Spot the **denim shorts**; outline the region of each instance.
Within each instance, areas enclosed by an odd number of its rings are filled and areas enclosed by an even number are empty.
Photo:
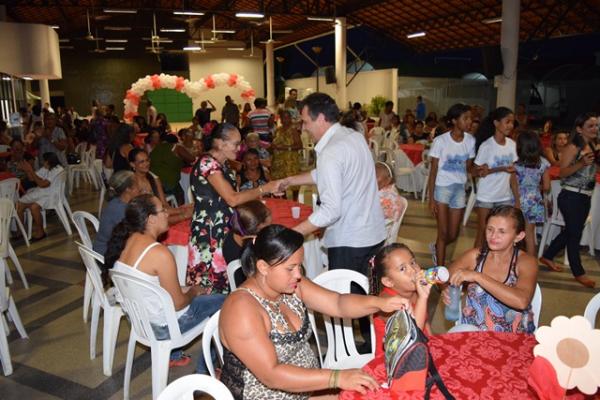
[[[449,208],[458,209],[465,208],[466,204],[466,195],[465,188],[464,184],[456,183],[448,186],[435,186],[434,193],[434,200],[440,203],[447,204]]]
[[[481,208],[492,209],[498,206],[505,205],[513,206],[514,204],[514,200],[512,200],[514,199],[496,202],[486,202],[484,201],[476,200],[474,208]]]

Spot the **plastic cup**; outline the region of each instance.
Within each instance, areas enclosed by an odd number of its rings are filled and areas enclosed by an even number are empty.
[[[291,207],[292,217],[295,219],[299,219],[300,217],[300,207],[296,206],[292,206],[294,207]]]

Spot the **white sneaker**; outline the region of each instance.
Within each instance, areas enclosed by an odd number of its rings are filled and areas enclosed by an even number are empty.
[[[436,246],[435,242],[431,242],[428,246],[430,253],[431,251],[432,262],[433,260],[433,265],[436,266],[438,265],[437,262]]]

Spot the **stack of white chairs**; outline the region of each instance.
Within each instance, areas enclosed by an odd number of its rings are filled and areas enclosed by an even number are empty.
[[[83,177],[87,183],[92,184],[98,191],[100,188],[98,182],[96,168],[94,164],[96,152],[96,146],[92,145],[86,150],[87,143],[79,143],[76,148],[75,151],[79,154],[81,163],[77,164],[72,164],[67,166],[68,176],[68,182],[69,194],[71,194],[74,187],[79,187],[80,178]]]
[[[11,226],[12,228],[12,223],[14,223],[21,233],[27,247],[29,247],[30,243],[24,227],[22,222],[16,212],[16,209],[14,209],[14,204],[19,198],[18,192],[20,184],[20,180],[17,178],[11,178],[0,181],[0,198],[5,198],[10,200],[13,204],[13,214]]]
[[[78,243],[79,251],[84,264],[86,268],[86,280],[90,280],[93,288],[91,304],[92,308],[92,316],[90,334],[90,359],[95,359],[96,355],[96,345],[100,311],[104,310],[103,325],[103,372],[105,376],[111,376],[115,350],[121,319],[123,312],[122,308],[111,299],[103,287],[101,276],[100,264],[104,264],[104,257],[86,246]]]
[[[9,276],[8,267],[5,261],[5,256],[0,258],[0,360],[2,364],[4,375],[10,375],[13,371],[7,337],[10,332],[8,322],[5,315],[8,315],[9,319],[13,321],[17,330],[22,338],[28,338],[27,334],[21,320],[13,298],[7,285],[5,277]],[[10,221],[10,213],[14,207],[11,201],[6,199],[0,199],[0,254],[4,255],[8,254],[10,246],[8,233]]]
[[[405,197],[401,197],[401,202],[403,207],[403,211],[399,217],[396,221],[390,220],[386,220],[386,230],[387,234],[386,238],[385,245],[388,245],[396,242],[397,240],[399,230],[408,207],[408,202]]]
[[[158,396],[158,400],[191,400],[195,399],[194,392],[199,391],[207,394],[212,398],[220,400],[235,400],[227,387],[216,378],[198,374],[194,374],[179,378],[168,385],[162,393]]]
[[[71,209],[65,194],[65,187],[67,175],[67,171],[62,171],[55,179],[48,189],[51,191],[51,205],[46,209],[53,209],[56,213],[64,228],[68,235],[72,236],[72,230],[69,222],[72,218],[72,214]],[[27,231],[28,238],[31,238],[32,226],[32,220],[30,211],[26,209]],[[43,227],[46,228],[46,216],[45,209],[42,209]]]
[[[129,273],[112,270],[110,275],[118,293],[117,297],[129,319],[131,324],[124,378],[124,398],[128,400],[133,360],[136,346],[138,342],[145,346],[150,347],[152,363],[152,398],[156,399],[167,385],[170,353],[173,349],[180,348],[187,345],[201,335],[209,318],[185,333],[181,333],[177,320],[176,312],[171,297],[167,291],[158,284]],[[167,322],[169,339],[158,340],[151,326],[147,308],[150,296],[159,302],[164,313],[164,318]]]
[[[414,195],[415,199],[418,199],[418,190],[416,180],[416,169],[413,163],[402,149],[399,148],[394,151],[394,160],[393,167],[397,188],[403,191],[412,192]]]
[[[14,265],[22,281],[23,285],[26,289],[30,288],[23,269],[9,240],[10,236],[10,226],[11,220],[15,214],[14,204],[11,200],[4,198],[0,198],[0,264],[4,265],[4,272],[8,284],[12,284],[13,282],[12,276],[6,260],[10,258]]]
[[[82,211],[77,211],[73,213],[73,221],[83,245],[92,251],[93,245],[87,226],[87,222],[91,223],[96,233],[99,231],[99,223],[98,219],[88,212]],[[87,322],[89,307],[93,293],[94,288],[89,274],[86,274],[84,289],[83,318],[84,322]]]
[[[376,342],[372,316],[370,333],[371,339],[371,352],[366,354],[359,354],[355,346],[353,324],[351,319],[342,319],[324,315],[324,321],[327,338],[327,353],[323,357],[317,333],[314,311],[309,310],[309,320],[316,340],[319,357],[323,368],[330,369],[340,369],[361,368],[374,358]],[[369,285],[367,277],[355,271],[343,269],[337,269],[322,273],[314,279],[315,283],[330,290],[343,294],[349,293],[352,282],[358,284],[365,292],[369,294]]]

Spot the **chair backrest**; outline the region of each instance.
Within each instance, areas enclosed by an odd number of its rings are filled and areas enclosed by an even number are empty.
[[[324,316],[324,322],[327,338],[327,352],[323,358],[316,330],[316,323],[313,310],[309,310],[309,320],[317,341],[317,345],[319,356],[322,361],[323,368],[360,368],[374,357],[375,349],[375,333],[371,316],[371,328],[370,332],[372,349],[370,354],[363,355],[358,353],[355,345],[353,324],[351,319],[344,319],[328,316]],[[336,269],[322,273],[315,278],[313,282],[329,290],[344,294],[350,293],[350,289],[353,282],[357,284],[367,293],[369,293],[369,283],[367,277],[355,271],[344,269]]]
[[[539,325],[539,320],[541,311],[542,303],[542,293],[539,284],[536,284],[536,289],[535,287],[534,295],[531,301],[531,305],[532,311],[534,314],[534,322],[536,329]]]
[[[109,307],[109,302],[104,287],[101,276],[101,271],[100,264],[104,264],[104,257],[81,243],[78,243],[79,252],[87,272],[88,277],[91,281],[94,290],[94,294],[102,303],[104,307]]]
[[[228,279],[231,292],[232,292],[237,289],[237,285],[235,281],[235,274],[237,270],[241,268],[241,260],[237,259],[232,261],[227,265],[227,267],[226,271]]]
[[[50,185],[49,189],[51,192],[52,200],[54,205],[58,204],[66,199],[65,194],[65,187],[67,175],[66,170],[62,170],[56,177],[54,181]]]
[[[235,400],[227,387],[217,379],[210,376],[198,374],[192,374],[177,379],[168,385],[159,395],[157,400],[193,400],[195,391],[203,392],[215,399],[222,400]]]
[[[394,167],[397,168],[414,168],[414,164],[406,154],[401,148],[398,148],[398,149],[394,151]]]
[[[181,341],[181,332],[179,327],[173,302],[171,297],[167,291],[159,285],[142,278],[129,273],[115,270],[111,270],[109,274],[118,291],[121,298],[120,301],[125,313],[129,316],[132,328],[135,332],[137,336],[146,341],[153,341],[157,340],[151,325],[148,310],[149,298],[153,298],[154,302],[161,305],[169,332],[170,339],[173,341]]]
[[[558,197],[562,189],[562,187],[559,180],[552,180],[551,183],[552,212],[550,216],[550,221],[555,224],[564,225],[564,220],[562,215],[560,212],[558,205]]]
[[[600,293],[597,293],[588,303],[586,307],[584,312],[584,316],[590,323],[592,328],[595,328],[595,324],[597,315],[600,308]]]
[[[72,216],[73,222],[84,245],[91,249],[93,245],[89,233],[86,221],[89,221],[95,229],[95,232],[98,232],[99,226],[99,222],[97,218],[89,212],[81,211],[75,211]]]
[[[316,193],[317,189],[317,187],[313,185],[302,185],[299,187],[298,194],[298,202],[302,204],[305,204],[305,200],[306,194],[307,191],[311,189],[312,193]]]
[[[386,245],[391,244],[396,242],[398,235],[399,230],[402,223],[403,218],[407,210],[408,206],[408,202],[406,198],[400,197],[401,202],[403,209],[399,217],[396,221],[391,221],[390,225],[386,225],[387,231]],[[397,190],[396,188],[393,189]]]
[[[18,188],[21,181],[17,178],[11,178],[0,181],[0,198],[6,198],[14,202],[14,201],[18,199]]]
[[[223,347],[220,340],[218,323],[219,325],[220,309],[210,318],[205,326],[202,337],[202,351],[207,368],[212,377],[216,377],[211,354],[211,346],[213,342],[216,348],[221,363],[223,363]]]
[[[8,256],[8,251],[10,243],[10,225],[14,210],[14,205],[13,201],[5,198],[0,198],[0,257],[4,258]],[[0,286],[0,290],[4,290],[4,286]]]

